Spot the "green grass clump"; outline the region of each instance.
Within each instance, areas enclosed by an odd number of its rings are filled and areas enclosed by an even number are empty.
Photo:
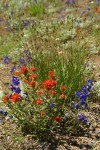
[[[29,11],[32,17],[33,16],[40,16],[44,13],[45,9],[45,8],[42,1],[40,0],[39,1],[37,0],[37,2],[34,1],[29,7]]]

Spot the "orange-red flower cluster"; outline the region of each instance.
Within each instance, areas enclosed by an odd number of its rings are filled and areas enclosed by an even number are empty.
[[[56,86],[56,80],[45,80],[42,85],[44,89],[45,87],[47,90],[51,90],[52,88]]]
[[[38,77],[38,75],[36,74],[32,74],[31,76],[30,74],[30,79],[37,79]]]
[[[53,72],[55,71],[50,70],[48,73],[48,78],[55,79],[56,77],[55,73]]]
[[[23,66],[21,69],[21,73],[26,74],[28,73],[28,70],[26,66]]]
[[[17,93],[14,93],[10,98],[12,102],[16,103],[17,102],[20,100],[21,100],[21,96]]]

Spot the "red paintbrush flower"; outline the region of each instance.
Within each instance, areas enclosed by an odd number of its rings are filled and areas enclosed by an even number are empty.
[[[35,81],[31,81],[27,83],[31,86],[35,86],[34,87],[36,86],[36,82]]]
[[[38,75],[36,74],[32,74],[31,76],[30,74],[30,79],[37,79],[38,77]]]
[[[57,122],[61,122],[61,117],[59,116],[55,116],[53,119]]]
[[[56,80],[45,80],[42,85],[44,89],[45,87],[47,90],[51,90],[52,88],[56,86]]]
[[[53,72],[55,71],[50,70],[48,73],[48,78],[50,78],[55,79],[56,77],[55,73]]]
[[[21,96],[17,93],[14,93],[10,98],[12,102],[16,103],[17,102],[20,100],[21,100]]]
[[[28,70],[26,66],[23,66],[21,69],[21,73],[26,74],[28,73]]]
[[[38,100],[35,100],[36,105],[38,105],[42,104],[42,102],[39,98]]]
[[[4,96],[3,101],[3,103],[5,103],[6,104],[9,99],[9,98],[8,95]]]
[[[44,94],[44,91],[41,89],[37,91],[38,95],[40,95]]]
[[[65,99],[66,98],[66,94],[64,93],[61,94],[61,99]]]
[[[37,69],[35,67],[31,67],[31,69],[33,72]]]
[[[66,86],[61,86],[61,90],[63,91],[66,90]]]
[[[56,91],[51,89],[50,92],[51,95],[56,95],[58,93]]]

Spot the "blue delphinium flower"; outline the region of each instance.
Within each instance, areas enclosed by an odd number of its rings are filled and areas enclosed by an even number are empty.
[[[19,61],[22,65],[23,63],[24,65],[25,61],[23,57],[21,57],[20,56]]]
[[[83,121],[85,123],[87,123],[87,119],[88,121],[87,117],[83,116],[82,114],[78,114],[78,120],[82,122]]]
[[[75,0],[65,0],[67,1],[64,3],[69,4],[75,5]]]
[[[77,98],[81,98],[82,97],[82,93],[80,92],[76,92],[76,96]]]
[[[25,53],[28,55],[30,55],[30,51],[29,50],[25,50]]]
[[[75,0],[72,0],[71,3],[71,4],[75,5]]]
[[[29,20],[22,20],[22,25],[24,26],[28,26],[30,24]]]
[[[26,58],[28,63],[29,62],[30,62],[31,59],[30,56],[27,56]]]
[[[80,101],[81,99],[85,101],[86,101],[87,97],[88,99],[89,93],[82,93],[81,97],[80,95]]]
[[[19,85],[20,81],[18,78],[19,77],[13,76],[12,77],[12,84],[15,85]]]
[[[11,87],[10,88],[13,93],[16,89],[16,87],[15,86],[11,84]]]
[[[85,85],[87,86],[85,86],[81,89],[83,93],[87,94],[88,97],[92,88],[93,84],[92,80],[88,80],[88,83]]]
[[[5,118],[7,116],[7,112],[5,111],[1,108],[0,109],[0,115],[3,115]]]
[[[21,67],[19,64],[17,68],[19,69],[17,70],[21,69]]]
[[[50,107],[54,107],[55,105],[55,103],[54,102],[50,102]]]
[[[81,87],[81,91],[85,93],[87,93],[87,89],[85,85],[82,89]]]
[[[19,29],[19,25],[17,24],[15,24],[15,29],[18,30]]]
[[[5,110],[3,113],[4,117],[8,116],[7,115],[7,112]]]
[[[66,2],[66,4],[70,4],[70,1],[68,0],[66,0],[65,4]]]
[[[31,54],[29,50],[25,50],[24,52],[25,52],[26,57],[22,58],[24,57],[20,57],[19,60],[20,64],[24,65],[24,66],[28,65],[26,64],[29,63],[31,59]]]
[[[84,99],[80,99],[80,103],[81,105],[85,105],[85,107],[87,103],[86,98],[84,101]]]
[[[11,68],[10,72],[11,74],[15,71],[16,67],[16,65],[15,65]]]
[[[92,89],[93,84],[92,80],[88,80],[88,83],[86,85],[86,87],[85,85],[82,89],[81,87],[81,92],[76,92],[76,97],[80,99],[80,102],[78,103],[74,102],[74,108],[78,109],[80,106],[85,106],[83,107],[88,108],[87,99],[89,97],[91,89]]]
[[[8,9],[7,8],[9,7],[8,2],[4,5],[4,8]]]
[[[80,105],[76,102],[74,102],[74,108],[77,109],[78,109]]]
[[[22,90],[18,87],[16,87],[15,92],[19,94],[21,91]]]
[[[84,116],[82,114],[78,114],[78,119],[79,121],[83,121],[84,120]]]
[[[10,88],[12,92],[15,92],[19,94],[21,91],[21,89],[17,86],[15,86],[11,84],[11,87]]]
[[[29,50],[25,50],[26,56],[26,61],[29,62],[30,62],[31,58],[31,54]]]
[[[5,56],[3,61],[5,65],[6,64],[9,64],[10,62],[10,60],[8,56]]]
[[[88,80],[88,85],[94,86],[93,85],[93,81],[92,80]]]
[[[90,11],[90,7],[88,7],[87,10]]]
[[[4,114],[3,113],[3,109],[0,108],[0,115]]]
[[[80,17],[82,17],[86,12],[87,11],[83,11]]]
[[[8,116],[10,117],[8,118],[13,119],[13,116],[11,115]]]
[[[86,93],[82,93],[82,92],[76,92],[76,97],[83,100],[86,100],[89,95],[89,93],[86,92]],[[85,91],[85,88],[84,91]],[[82,89],[83,90],[83,89]]]
[[[87,123],[88,119],[87,117],[84,117],[84,123]]]
[[[20,80],[17,78],[19,77],[13,76],[12,77],[12,83],[10,87],[11,91],[19,94],[21,91],[20,86],[19,88]]]

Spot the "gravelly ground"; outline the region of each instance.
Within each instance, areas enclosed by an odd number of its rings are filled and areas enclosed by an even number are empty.
[[[12,123],[11,122],[8,118],[8,121],[7,119],[5,125],[1,125],[0,128],[0,143],[1,147],[4,146],[4,149],[7,150],[16,150],[16,146],[18,150],[39,150],[82,150],[99,150],[100,146],[100,140],[99,142],[100,136],[100,104],[97,103],[97,102],[92,104],[90,110],[87,114],[89,117],[91,121],[91,125],[88,127],[83,127],[82,131],[81,131],[77,133],[74,132],[67,134],[58,133],[53,136],[52,138],[48,139],[47,140],[45,136],[45,139],[40,141],[38,140],[34,140],[30,137],[32,136],[22,136],[22,140],[17,142],[16,138],[14,141],[14,137],[21,136],[22,135],[21,134],[16,125]],[[3,148],[0,148],[0,150],[3,150]],[[6,130],[6,134],[5,132]],[[7,142],[6,140],[7,138]]]

